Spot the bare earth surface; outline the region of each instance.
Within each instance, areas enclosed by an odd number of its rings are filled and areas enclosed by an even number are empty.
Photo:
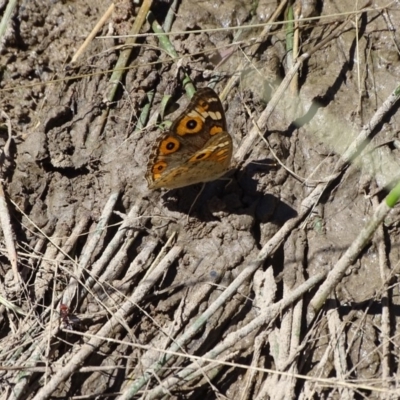
[[[74,64],[70,60],[111,4],[101,1],[19,1],[0,40],[0,141],[3,148],[0,215],[1,230],[0,301],[0,399],[95,398],[126,398],[331,399],[397,398],[400,366],[399,229],[399,205],[393,208],[370,240],[361,246],[330,294],[317,309],[312,301],[324,280],[356,239],[400,175],[400,119],[397,102],[386,111],[351,161],[340,157],[400,83],[400,8],[397,2],[363,2],[346,1],[303,2],[300,16],[313,18],[299,25],[299,55],[305,58],[290,85],[277,95],[283,78],[290,73],[292,54],[286,47],[286,11],[279,13],[269,35],[262,35],[265,24],[280,4],[275,1],[181,1],[173,13],[169,1],[152,2],[152,18],[174,34],[169,36],[178,57],[172,59],[154,33],[151,17],[144,22],[134,46],[117,35],[129,35],[140,8],[131,1],[120,1]],[[149,191],[144,176],[153,141],[160,135],[163,95],[172,95],[163,119],[172,121],[189,101],[182,83],[185,71],[197,88],[212,86],[222,99],[235,150],[228,179],[199,184],[178,189]],[[119,58],[127,48],[131,50],[113,98],[111,76]],[[267,120],[258,119],[277,96],[279,101]],[[316,279],[293,299],[288,296],[312,279]],[[138,122],[147,106],[150,110],[142,129]],[[12,242],[16,248],[17,268],[12,268]],[[0,1],[0,12],[4,15],[8,2]],[[214,364],[191,356],[218,360]],[[223,89],[236,78],[229,92]],[[225,29],[253,25],[250,29]]]

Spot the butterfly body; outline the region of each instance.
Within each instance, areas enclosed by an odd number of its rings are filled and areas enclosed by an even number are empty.
[[[225,174],[229,167],[232,156],[232,139],[227,130],[224,111],[218,95],[211,88],[204,88],[197,91],[184,112],[175,120],[170,129],[157,139],[150,155],[146,175],[149,189],[165,188],[170,189],[182,187],[201,182],[205,182],[214,180]]]

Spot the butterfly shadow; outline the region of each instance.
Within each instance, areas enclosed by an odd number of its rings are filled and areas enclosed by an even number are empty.
[[[289,205],[280,200],[277,196],[267,192],[267,189],[261,191],[258,176],[264,173],[268,174],[274,166],[270,159],[250,163],[239,169],[233,168],[222,178],[215,181],[197,184],[177,189],[170,190],[162,195],[163,205],[171,211],[183,213],[204,222],[215,221],[226,215],[250,215],[260,222],[273,221],[280,224],[296,216],[297,212]]]

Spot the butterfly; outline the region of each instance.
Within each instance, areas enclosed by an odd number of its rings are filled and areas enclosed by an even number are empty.
[[[154,143],[149,159],[146,174],[149,189],[167,188],[172,189],[186,186],[201,182],[206,182],[214,180],[225,174],[231,163],[233,147],[231,135],[227,132],[225,114],[221,101],[213,89],[207,87],[198,90],[187,107],[172,124],[170,129],[162,134]]]

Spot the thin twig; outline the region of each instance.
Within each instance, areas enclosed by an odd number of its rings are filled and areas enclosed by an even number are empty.
[[[15,9],[18,4],[18,0],[10,0],[7,4],[6,8],[3,14],[0,24],[0,48],[1,52],[3,50],[2,48],[4,44],[4,36],[7,29],[11,20],[12,15]]]
[[[378,255],[381,279],[383,286],[382,294],[381,298],[382,304],[381,332],[382,350],[382,386],[390,387],[388,383],[391,376],[392,376],[391,367],[391,353],[390,348],[391,344],[390,325],[390,292],[388,288],[388,280],[390,276],[390,271],[388,265],[388,261],[386,249],[384,226],[382,224],[377,230],[375,241],[375,245],[378,250]],[[379,205],[378,199],[375,195],[372,199],[372,203],[375,208]]]
[[[127,235],[127,231],[133,228],[134,223],[138,217],[141,198],[131,209],[116,233],[106,247],[102,253],[100,258],[94,263],[92,267],[91,274],[86,283],[86,287],[91,288],[92,286],[94,291],[95,291],[99,288],[100,284],[98,280],[102,273],[105,267],[110,265],[110,262],[117,250],[123,243]],[[108,275],[107,270],[104,274]],[[84,293],[80,294],[84,296]]]
[[[370,220],[350,246],[329,274],[327,279],[314,296],[310,303],[307,315],[309,323],[317,311],[318,312],[323,305],[327,297],[340,281],[344,275],[347,269],[356,259],[361,251],[369,242],[372,236],[389,211],[394,206],[393,201],[391,196],[393,196],[395,202],[398,190],[396,187],[381,204],[376,209]],[[396,88],[377,111],[371,119],[370,123],[365,126],[355,140],[352,142],[335,167],[335,171],[340,170],[345,166],[347,162],[354,160],[355,156],[360,156],[359,152],[368,136],[374,129],[391,108],[395,105],[400,95],[400,89]]]
[[[309,208],[313,203],[314,198],[312,193],[308,199],[308,203],[304,201],[304,208],[298,217],[288,221],[284,225],[278,232],[261,250],[255,261],[251,262],[220,296],[217,300],[212,303],[209,307],[185,332],[172,346],[171,350],[175,351],[184,346],[212,316],[222,306],[236,293],[238,289],[259,267],[263,263],[267,257],[272,255],[295,226],[297,226],[308,212]],[[128,392],[136,393],[148,380],[153,375],[146,371],[143,377],[133,382]],[[158,363],[150,367],[150,371],[156,371],[160,369],[164,363],[168,361],[168,357],[165,358],[162,364]]]
[[[0,182],[0,223],[2,228],[8,256],[14,277],[15,284],[21,284],[22,280],[18,271],[17,260],[18,259],[14,240],[14,236],[10,216],[3,186],[4,178],[4,171],[1,171]],[[13,139],[12,134],[11,120],[7,114],[3,111],[1,111],[1,115],[7,120],[8,138],[1,154],[1,163],[0,168],[5,168],[6,161],[10,157],[9,153],[9,149]]]
[[[120,82],[122,82],[122,76],[125,72],[125,69],[128,63],[133,47],[137,40],[136,34],[138,34],[144,23],[147,15],[149,11],[152,4],[152,0],[144,0],[136,17],[131,30],[129,34],[131,35],[126,42],[126,49],[121,52],[113,73],[110,79],[112,86],[110,91],[106,96],[108,103],[113,101]]]
[[[305,60],[309,58],[317,51],[324,46],[340,33],[342,32],[348,23],[347,20],[335,28],[328,36],[308,52],[299,57],[297,62],[287,74],[264,110],[257,121],[257,125],[262,131],[266,128],[268,120],[279,102],[286,92],[293,78]],[[243,141],[235,156],[236,163],[240,164],[247,154],[251,151],[254,142],[258,135],[258,128],[253,127]]]
[[[93,253],[98,245],[101,236],[104,235],[107,224],[120,194],[119,190],[111,194],[104,208],[101,216],[97,225],[96,231],[92,233],[92,234],[88,241],[75,272],[75,277],[71,277],[69,284],[65,290],[64,293],[62,302],[69,306],[72,302],[74,296],[78,288],[78,281],[88,266],[91,260]]]
[[[332,346],[334,358],[334,362],[336,375],[340,380],[345,380],[348,375],[347,366],[347,361],[345,347],[345,333],[343,327],[343,325],[340,320],[337,309],[333,308],[334,309],[329,310],[327,314],[329,331],[330,341],[333,342]],[[350,400],[352,397],[349,388],[339,388],[340,398]]]
[[[97,33],[102,27],[106,21],[111,15],[114,10],[115,6],[113,2],[109,7],[94,27],[83,43],[76,52],[74,56],[72,57],[71,62],[71,63],[75,63],[76,61],[79,57],[85,50],[90,43],[96,35]]]
[[[279,5],[273,14],[265,25],[263,25],[263,30],[257,38],[255,43],[251,46],[247,54],[251,57],[256,54],[261,44],[265,42],[274,26],[274,22],[279,16],[282,12],[286,6],[288,0],[283,0]],[[238,82],[240,78],[241,74],[245,67],[246,63],[244,60],[238,66],[230,79],[225,86],[223,90],[220,94],[221,101],[225,100],[228,94],[231,90]]]
[[[371,238],[388,213],[391,209],[384,200],[376,209],[370,220],[363,229],[334,267],[330,272],[325,282],[320,287],[310,302],[307,314],[309,324],[316,314],[322,307],[330,293],[341,280],[349,266],[352,265],[360,253],[369,242]]]
[[[238,341],[246,337],[256,329],[269,324],[280,313],[287,307],[292,304],[324,278],[326,274],[322,273],[314,275],[284,298],[278,302],[264,309],[261,314],[250,322],[250,323],[234,332],[229,333],[223,342],[219,343],[216,347],[204,354],[200,359],[209,360],[213,360],[219,355],[236,345]],[[175,384],[180,384],[182,380],[189,381],[195,365],[191,364],[171,378],[164,381],[162,386],[154,389],[147,393],[149,399],[157,398],[165,388],[172,388]],[[126,400],[131,398],[147,380],[143,381],[144,377],[134,382],[130,388],[119,400]],[[282,372],[277,373],[284,375],[289,375],[288,373]],[[267,371],[266,369],[260,368],[255,368],[258,370]],[[153,365],[155,368],[157,365]]]
[[[116,326],[130,314],[132,313],[136,306],[156,283],[165,271],[176,259],[182,251],[181,247],[175,246],[169,252],[166,256],[147,278],[138,286],[130,298],[124,303],[118,311],[114,313],[107,323],[98,331],[98,337],[94,337],[82,346],[79,350],[49,381],[36,395],[32,400],[44,400],[49,398],[60,385],[63,382],[69,378],[73,373],[77,371],[82,363],[102,345],[104,338],[113,334]]]
[[[300,26],[299,22],[301,11],[301,7],[300,2],[296,2],[293,6],[294,20],[294,32],[293,39],[292,58],[292,62],[296,64],[299,54],[299,50],[300,30]],[[298,85],[299,75],[297,72],[293,78],[290,87],[292,96],[297,96],[299,90]]]

